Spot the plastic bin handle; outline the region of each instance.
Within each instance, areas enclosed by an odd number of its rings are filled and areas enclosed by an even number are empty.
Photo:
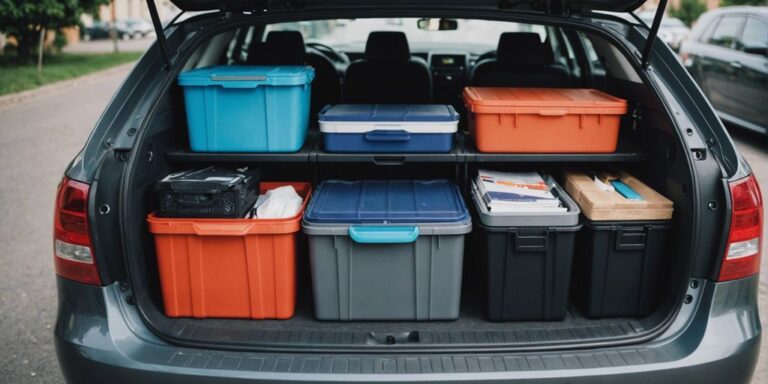
[[[383,244],[406,243],[412,243],[419,237],[419,228],[415,226],[350,226],[348,232],[354,242],[368,244]]]
[[[541,116],[563,116],[567,115],[568,111],[564,109],[543,109],[545,110],[541,110],[537,113]]]
[[[374,130],[369,132],[365,133],[364,137],[366,141],[379,142],[406,142],[411,140],[411,134],[406,131],[402,130]]]
[[[210,77],[212,81],[263,81],[267,80],[267,76],[261,75],[218,75],[214,74]]]
[[[256,221],[242,220],[241,221],[219,222],[197,222],[193,223],[193,227],[196,234],[200,236],[243,236],[249,233],[252,227],[256,225]]]

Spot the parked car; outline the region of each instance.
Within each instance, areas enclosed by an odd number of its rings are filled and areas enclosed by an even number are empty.
[[[145,37],[154,32],[154,26],[149,22],[142,19],[122,19],[115,22],[115,26],[118,37],[124,40],[129,39],[135,39]]]
[[[704,13],[695,26],[689,39],[683,43],[680,53],[684,64],[724,121],[764,134],[768,134],[768,115],[764,110],[768,102],[768,7],[726,7]]]
[[[709,102],[674,54],[631,17],[617,13],[635,11],[645,0],[520,1],[422,0],[333,0],[269,3],[268,9],[254,11],[255,3],[225,0],[172,0],[182,11],[207,11],[167,28],[140,59],[107,106],[80,153],[69,163],[55,198],[54,259],[59,307],[53,336],[61,370],[67,383],[424,383],[749,383],[759,358],[761,330],[757,301],[763,227],[763,205],[758,183]],[[583,243],[582,217],[573,223],[577,254],[599,247],[602,257],[619,249],[632,254],[620,262],[633,272],[617,274],[612,265],[594,274],[618,287],[643,285],[650,293],[643,314],[589,317],[576,299],[557,320],[489,321],[482,292],[487,292],[485,244],[476,238],[481,224],[466,215],[460,219],[473,226],[464,246],[443,236],[446,224],[421,234],[414,225],[358,232],[322,223],[315,225],[333,234],[320,246],[300,242],[298,263],[264,261],[260,253],[295,247],[281,238],[262,244],[222,241],[224,237],[241,235],[255,225],[214,221],[184,224],[189,233],[205,234],[212,246],[206,248],[196,235],[174,234],[174,241],[154,241],[147,219],[159,206],[154,184],[172,173],[212,165],[258,168],[261,180],[320,182],[336,179],[448,179],[460,187],[433,204],[414,197],[437,189],[416,189],[404,199],[333,199],[317,203],[329,212],[347,218],[352,204],[362,218],[383,206],[403,206],[416,212],[453,217],[479,169],[544,169],[559,178],[572,168],[624,167],[673,204],[670,242],[645,246],[652,235],[644,229],[616,233],[595,246]],[[247,92],[241,85],[265,91],[253,97],[268,117],[251,105],[228,102],[219,120],[231,113],[261,121],[298,120],[296,95],[306,95],[313,111],[337,103],[442,103],[461,114],[454,150],[440,153],[328,153],[314,132],[299,139],[298,152],[194,152],[188,122],[201,123],[216,106],[202,103],[188,111],[179,75],[196,71],[208,75],[192,78],[183,86],[224,82],[228,98]],[[466,86],[526,87],[551,107],[521,107],[534,118],[519,123],[543,127],[571,112],[557,107],[574,87],[600,90],[579,92],[604,99],[596,106],[623,115],[610,117],[620,128],[618,150],[606,153],[488,153],[479,151],[468,130],[463,94]],[[394,274],[387,258],[352,264],[352,248],[378,240],[404,246],[425,233],[433,237],[418,252],[437,256],[464,252],[464,263],[453,262],[449,271],[464,271],[460,292],[440,278],[445,272],[414,263]],[[313,316],[317,297],[329,316],[354,318],[350,296],[372,313],[394,304],[410,313],[445,304],[429,300],[431,289],[462,298],[455,321],[437,321],[422,314],[421,321],[321,321]],[[538,257],[542,249],[563,249],[563,243],[525,227],[522,231],[497,231],[497,250],[520,252],[522,257],[492,272],[538,271],[561,264],[562,259]],[[262,313],[244,313],[245,318],[207,318],[205,305],[162,290],[161,275],[185,292],[203,294],[218,306],[270,303],[295,293],[299,301],[285,320],[251,320]],[[586,293],[584,284],[569,284],[570,274],[548,279],[519,273],[516,279],[532,289],[502,290],[535,317],[555,286],[570,286],[575,299]],[[217,284],[235,284],[260,275],[271,281],[279,268],[299,277],[286,291],[209,292],[200,276],[212,276]],[[338,283],[313,288],[306,248],[336,250],[321,268]],[[282,76],[268,85],[292,85],[285,104],[270,104],[272,90],[263,90],[268,75],[237,72],[246,66]],[[605,291],[593,299],[618,306],[638,301],[634,288]],[[350,288],[359,272],[395,300],[383,301]],[[501,115],[484,118],[488,127],[501,127],[495,140],[506,141],[503,129],[518,130],[518,119]],[[716,32],[712,40],[754,42],[752,35]],[[201,210],[212,203],[179,190],[178,195]],[[577,129],[602,123],[599,116],[572,120]],[[189,258],[168,259],[159,273],[158,254],[185,253]],[[284,223],[269,220],[262,226],[279,238]],[[408,140],[408,132],[384,133],[386,143]],[[192,90],[190,96],[216,102],[216,92]],[[165,311],[166,304],[182,307],[196,316],[181,316]],[[338,19],[332,30],[303,26]],[[220,145],[215,136],[198,135],[203,145]],[[271,70],[264,65],[300,65],[289,71]],[[360,244],[334,241],[355,232]],[[416,276],[428,277],[426,289],[414,288]],[[229,120],[218,129],[250,128]],[[248,265],[235,270],[222,268],[224,262]],[[212,263],[199,258],[202,251],[216,255]],[[564,88],[561,92],[537,92],[537,87]],[[489,111],[493,105],[496,89],[486,94]],[[286,31],[288,23],[301,22],[300,31]],[[187,268],[190,274],[174,273],[174,266]],[[236,257],[249,249],[254,258]],[[405,289],[420,294],[396,296]],[[658,263],[645,263],[650,253]],[[413,119],[423,124],[421,111]]]
[[[102,39],[106,39],[110,37],[110,27],[109,23],[100,21],[94,21],[91,25],[83,28],[81,32],[82,38],[85,41],[95,40]]]
[[[691,30],[686,26],[684,22],[677,18],[669,16],[664,16],[661,23],[658,36],[674,50],[678,51],[683,40],[689,35]],[[638,15],[646,24],[650,26],[655,14],[654,12],[645,11],[638,14]]]

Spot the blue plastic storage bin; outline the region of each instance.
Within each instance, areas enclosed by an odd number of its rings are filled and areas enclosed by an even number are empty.
[[[314,69],[308,66],[212,66],[181,73],[177,79],[184,91],[191,150],[197,152],[296,152],[302,147],[306,137],[309,121],[310,95],[310,84],[314,77]]]
[[[455,320],[459,315],[464,243],[464,237],[472,228],[471,219],[457,186],[446,180],[430,181],[327,181],[321,184],[314,193],[303,219],[303,231],[308,235],[316,318],[323,320]]]
[[[323,134],[325,150],[329,152],[390,153],[428,153],[449,152],[453,147],[453,135],[457,130],[459,115],[451,105],[406,105],[364,104],[344,104],[325,107],[318,116],[320,130]]]

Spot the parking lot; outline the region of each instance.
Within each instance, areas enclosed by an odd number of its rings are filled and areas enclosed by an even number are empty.
[[[0,107],[0,178],[0,213],[0,244],[4,245],[0,257],[0,345],[4,346],[0,362],[0,383],[63,383],[58,367],[52,341],[52,329],[54,325],[56,309],[56,292],[52,262],[51,227],[55,189],[64,169],[83,144],[96,120],[114,91],[126,75],[127,71],[119,71],[82,85],[15,104]],[[736,130],[734,139],[760,180],[763,191],[768,191],[768,139]],[[768,262],[763,262],[760,290],[761,317],[768,320]],[[767,383],[766,359],[762,357],[754,383]],[[762,356],[766,356],[767,343],[763,343]]]

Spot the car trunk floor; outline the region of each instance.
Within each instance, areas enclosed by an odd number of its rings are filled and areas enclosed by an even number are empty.
[[[213,319],[170,318],[157,314],[154,324],[170,332],[163,332],[176,341],[200,344],[229,345],[237,348],[324,346],[333,348],[346,347],[362,348],[396,344],[416,347],[435,346],[525,346],[555,344],[612,338],[632,337],[643,333],[659,322],[652,316],[643,319],[619,318],[589,319],[582,315],[574,305],[570,305],[565,319],[561,321],[525,321],[491,322],[486,319],[482,295],[471,293],[463,295],[460,317],[454,321],[353,321],[349,322],[319,321],[314,318],[312,298],[308,290],[299,295],[295,315],[287,320]]]

